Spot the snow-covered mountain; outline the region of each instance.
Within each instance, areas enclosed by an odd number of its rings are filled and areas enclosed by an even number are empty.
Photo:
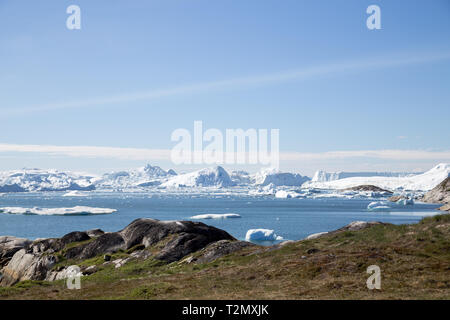
[[[158,166],[152,166],[148,164],[146,166],[137,169],[125,171],[121,171],[104,174],[100,180],[96,182],[97,189],[117,189],[139,187],[149,187],[161,184],[161,181],[177,175],[173,170],[166,171]]]
[[[92,176],[87,176],[69,172],[63,172],[55,170],[25,169],[17,170],[0,172],[0,192],[19,192],[42,191],[65,191],[72,190],[87,191],[95,189],[94,183],[96,178]]]
[[[271,169],[266,169],[254,175],[253,178],[254,184],[261,186],[266,186],[270,185],[277,186],[300,186],[304,183],[310,180],[310,178],[296,173],[281,172],[277,170]]]
[[[406,177],[416,175],[420,173],[400,172],[345,172],[341,171],[337,172],[328,172],[320,170],[316,171],[311,181],[314,182],[325,182],[332,181],[349,178],[360,177],[373,177],[377,176],[382,177]]]
[[[228,173],[223,167],[217,166],[218,167],[208,168],[193,172],[176,176],[169,179],[165,182],[161,184],[161,187],[173,188],[186,187],[230,187],[235,185]]]
[[[430,190],[447,178],[450,174],[450,164],[441,163],[425,173],[401,177],[386,177],[382,176],[362,177],[355,177],[347,178],[331,181],[322,182],[312,181],[305,184],[304,187],[330,189],[343,189],[363,185],[374,185],[381,188],[391,190],[401,190],[422,191],[426,191]]]

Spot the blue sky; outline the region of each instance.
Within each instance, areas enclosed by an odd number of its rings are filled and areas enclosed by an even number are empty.
[[[311,175],[314,170],[415,171],[425,170],[440,162],[450,162],[450,152],[450,2],[446,0],[420,1],[341,0],[325,1],[225,0],[95,1],[80,0],[62,1],[34,1],[0,0],[0,170],[28,167],[54,168],[99,172],[143,165],[148,162],[168,168],[174,166],[157,150],[170,150],[174,145],[169,136],[177,128],[192,129],[194,120],[202,120],[206,128],[280,128],[280,151],[297,154],[294,160],[282,161],[282,169],[296,171]],[[63,147],[79,146],[146,149],[155,150],[147,157],[125,157],[103,151],[48,151],[54,146]],[[71,3],[81,7],[82,30],[68,30],[66,9]],[[382,30],[368,30],[366,8],[372,4],[380,5]],[[353,152],[348,155],[330,156],[329,152]]]

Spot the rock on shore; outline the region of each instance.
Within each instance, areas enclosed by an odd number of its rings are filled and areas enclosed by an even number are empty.
[[[444,211],[449,211],[450,209],[450,177],[449,177],[443,181],[438,185],[434,188],[425,194],[422,200],[422,201],[430,203],[440,203],[445,204],[445,205],[438,209]]]
[[[137,219],[121,231],[109,233],[105,233],[100,230],[94,230],[83,232],[76,231],[59,238],[46,239],[34,241],[10,237],[0,237],[0,261],[4,261],[0,274],[0,286],[9,286],[23,280],[52,280],[64,278],[67,267],[60,270],[53,270],[54,266],[63,259],[74,261],[80,261],[106,254],[112,254],[120,250],[132,252],[134,248],[139,251],[155,247],[153,258],[169,263],[177,261],[190,254],[200,250],[215,242],[226,240],[232,242],[237,241],[231,235],[222,230],[199,222],[181,221],[162,221],[150,219]],[[151,254],[146,254],[133,252],[133,257],[143,256],[147,257]],[[126,263],[122,261],[116,265],[120,266]]]

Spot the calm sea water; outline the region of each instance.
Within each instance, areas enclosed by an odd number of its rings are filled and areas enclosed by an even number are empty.
[[[272,229],[285,239],[300,240],[313,233],[334,230],[353,221],[382,221],[396,224],[415,223],[424,216],[436,214],[436,205],[418,204],[396,208],[393,212],[367,212],[366,207],[372,200],[340,199],[277,199],[270,197],[199,195],[161,195],[112,193],[106,194],[95,193],[85,197],[62,197],[62,193],[38,193],[34,194],[8,194],[0,197],[0,206],[57,208],[62,207],[85,206],[118,209],[115,213],[106,215],[68,216],[17,215],[0,213],[0,235],[9,235],[30,238],[60,237],[72,231],[100,228],[106,231],[118,231],[135,219],[144,217],[165,220],[187,220],[194,215],[213,213],[237,213],[243,217],[236,219],[213,219],[200,221],[225,230],[238,239],[244,239],[248,229],[260,228]]]

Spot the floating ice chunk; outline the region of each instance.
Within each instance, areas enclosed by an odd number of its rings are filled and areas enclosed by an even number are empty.
[[[367,206],[367,210],[372,211],[387,211],[391,210],[391,208],[388,204],[388,203],[381,201],[375,201],[377,202],[372,202]]]
[[[88,193],[84,192],[76,191],[71,191],[66,193],[62,196],[65,197],[83,197],[88,196]]]
[[[286,199],[289,198],[298,198],[302,196],[302,195],[294,191],[288,191],[280,190],[276,192],[275,197],[278,198]]]
[[[367,209],[369,209],[380,206],[387,206],[388,204],[387,202],[383,201],[376,201],[369,203],[367,207]]]
[[[289,198],[291,197],[289,193],[287,191],[281,190],[279,191],[277,191],[275,195],[276,198]]]
[[[69,208],[43,208],[35,207],[31,208],[17,207],[0,207],[0,213],[16,214],[29,215],[91,215],[110,214],[117,211],[116,209],[102,208],[89,207],[83,206],[77,206]]]
[[[283,237],[279,236],[275,234],[274,230],[266,229],[251,229],[249,230],[248,230],[245,237],[246,241],[272,241],[283,240]]]
[[[190,217],[190,219],[219,219],[236,218],[240,218],[242,217],[238,214],[232,213],[227,213],[225,214],[208,214],[198,215]]]
[[[400,199],[395,203],[398,205],[406,206],[407,205],[414,205],[414,200],[411,198],[402,198],[404,199]]]

